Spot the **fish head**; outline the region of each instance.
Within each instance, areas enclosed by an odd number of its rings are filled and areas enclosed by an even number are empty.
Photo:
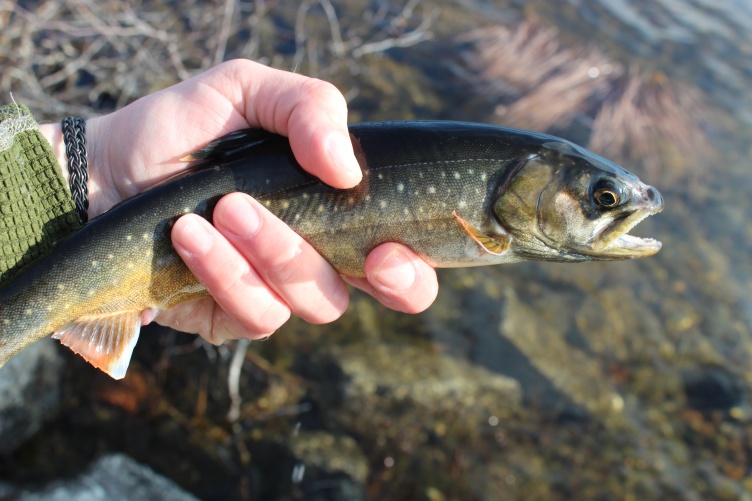
[[[501,226],[513,235],[517,254],[527,258],[560,261],[612,260],[639,258],[653,255],[661,249],[661,242],[651,238],[640,238],[627,233],[646,217],[662,211],[663,198],[656,188],[645,184],[627,170],[583,148],[563,140],[547,141],[524,155],[515,171],[502,185],[494,205],[494,214]]]

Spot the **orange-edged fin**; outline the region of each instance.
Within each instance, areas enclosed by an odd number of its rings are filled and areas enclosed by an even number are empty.
[[[135,346],[138,338],[142,322],[141,313],[133,310],[129,310],[101,316],[83,316],[63,329],[54,333],[52,337],[56,339],[76,353],[80,355],[91,364],[116,379],[122,379],[125,375]]]
[[[483,232],[467,221],[463,219],[454,211],[452,213],[455,217],[462,228],[472,239],[480,245],[482,249],[491,254],[500,255],[504,253],[509,247],[510,243],[508,238],[497,236],[498,237],[491,236]]]

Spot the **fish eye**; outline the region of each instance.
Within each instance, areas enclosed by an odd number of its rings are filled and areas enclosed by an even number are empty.
[[[606,209],[611,209],[619,206],[628,201],[628,196],[622,184],[611,178],[601,178],[592,186],[592,200],[600,207]]]
[[[612,190],[606,188],[602,188],[594,192],[593,197],[597,204],[602,207],[607,208],[611,208],[615,207],[619,204],[620,200],[619,194]]]

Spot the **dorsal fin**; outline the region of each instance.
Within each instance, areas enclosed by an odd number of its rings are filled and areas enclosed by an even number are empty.
[[[96,367],[105,372],[115,379],[122,379],[125,375],[135,346],[138,338],[142,322],[140,312],[133,310],[129,310],[99,316],[89,315],[80,318],[51,336],[56,339]]]
[[[262,143],[279,136],[263,129],[251,128],[246,128],[232,132],[210,142],[203,148],[181,159],[184,161],[193,161],[202,160],[213,161],[229,159],[237,154],[257,146]]]

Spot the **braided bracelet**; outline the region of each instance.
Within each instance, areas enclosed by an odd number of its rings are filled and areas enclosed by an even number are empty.
[[[80,219],[83,224],[88,221],[88,184],[87,156],[85,132],[85,118],[67,117],[61,121],[64,142],[68,161],[70,190]]]

